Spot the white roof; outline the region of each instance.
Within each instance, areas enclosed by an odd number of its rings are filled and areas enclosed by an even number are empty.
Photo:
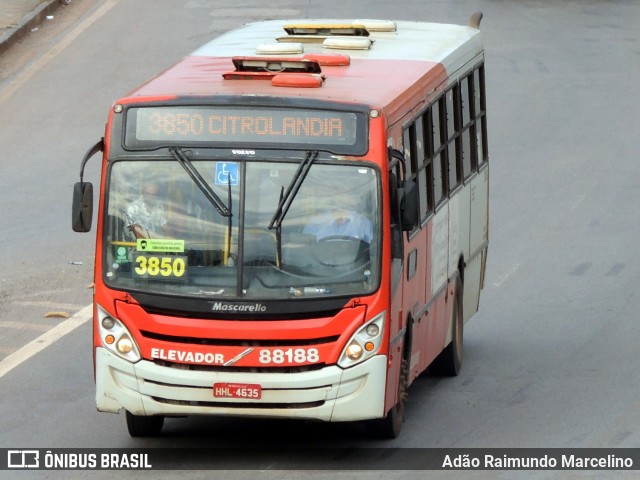
[[[341,51],[324,48],[322,43],[303,43],[304,53],[347,53],[351,58],[397,60],[423,60],[442,64],[450,73],[461,66],[456,59],[461,57],[467,59],[480,53],[483,49],[479,30],[473,27],[447,24],[405,21],[395,21],[396,32],[383,32],[371,31],[369,38],[374,42],[369,50],[357,50]],[[284,25],[297,23],[306,24],[331,24],[358,23],[353,21],[337,20],[272,20],[247,24],[243,27],[226,33],[206,44],[194,52],[193,56],[227,57],[232,56],[256,56],[256,47],[262,44],[277,43],[277,38],[285,36]]]

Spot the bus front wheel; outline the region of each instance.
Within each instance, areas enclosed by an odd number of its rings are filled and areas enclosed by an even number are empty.
[[[157,436],[160,434],[164,424],[164,417],[160,416],[138,416],[126,411],[126,420],[128,431],[131,437],[150,437]]]

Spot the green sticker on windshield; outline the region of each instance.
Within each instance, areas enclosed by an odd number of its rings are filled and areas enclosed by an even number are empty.
[[[136,246],[137,251],[156,252],[171,252],[180,253],[184,252],[184,240],[164,239],[137,239]]]
[[[115,263],[119,264],[128,263],[129,261],[128,249],[124,246],[115,246],[114,251]]]

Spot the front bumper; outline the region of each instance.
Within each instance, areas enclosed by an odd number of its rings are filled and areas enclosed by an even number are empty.
[[[135,415],[151,416],[214,415],[297,418],[336,422],[380,418],[384,416],[384,406],[387,358],[381,354],[346,370],[334,365],[319,370],[296,373],[263,373],[183,370],[159,365],[147,360],[131,364],[99,346],[96,350],[96,404],[99,411],[116,413],[124,409]],[[213,396],[213,383],[231,383],[260,384],[262,388],[262,399],[218,399]]]

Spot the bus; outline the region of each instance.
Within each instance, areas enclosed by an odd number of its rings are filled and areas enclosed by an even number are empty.
[[[93,185],[84,179],[85,164],[95,154],[102,153],[96,236],[93,341],[97,410],[124,414],[131,437],[160,435],[166,417],[206,415],[298,419],[328,422],[360,422],[381,438],[393,438],[400,434],[410,385],[422,373],[457,376],[462,363],[464,325],[478,309],[487,258],[489,178],[483,44],[479,28],[481,14],[474,14],[468,25],[386,20],[271,20],[249,24],[214,39],[111,105],[103,138],[86,152],[73,193],[72,228],[79,232],[90,232],[93,214]]]

